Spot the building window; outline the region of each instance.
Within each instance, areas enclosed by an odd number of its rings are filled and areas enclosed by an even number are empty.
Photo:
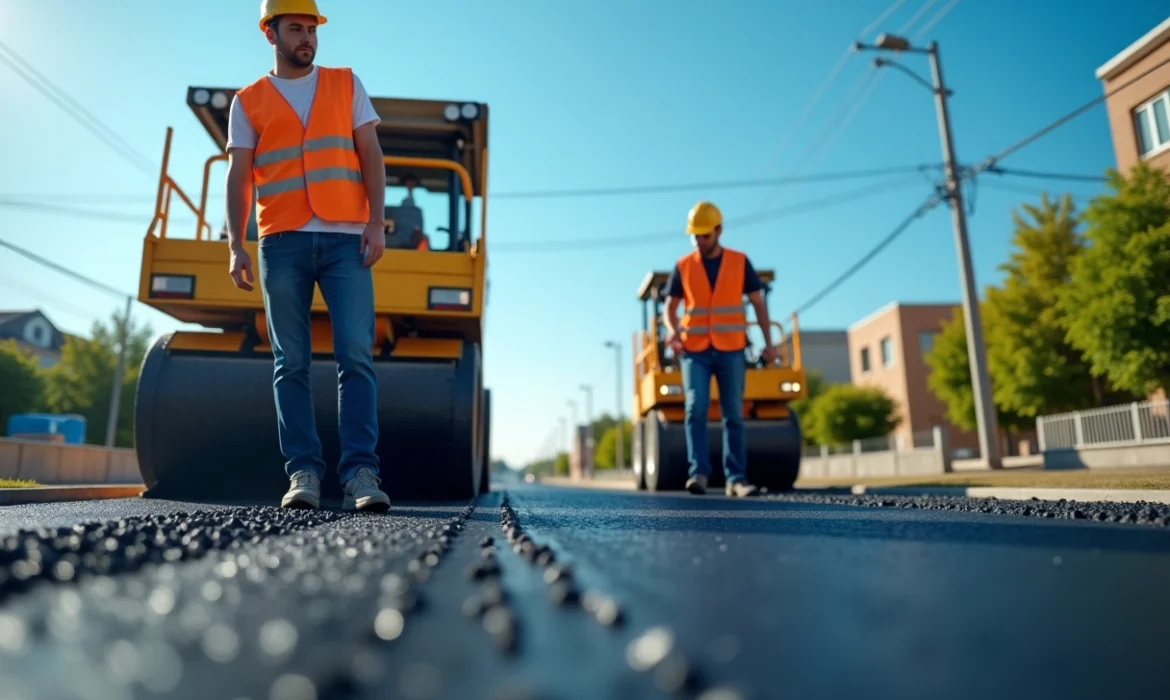
[[[935,331],[923,331],[919,333],[919,346],[920,352],[924,357],[932,350],[935,336]]]
[[[894,355],[891,338],[887,336],[881,340],[881,350],[883,366],[888,367],[894,365]]]
[[[868,347],[863,347],[860,352],[861,370],[863,374],[870,372],[871,368],[870,364],[869,349]]]
[[[49,348],[52,338],[52,332],[46,322],[39,318],[34,318],[27,323],[24,329],[24,337],[25,341],[35,346],[42,348]]]
[[[1139,155],[1143,157],[1162,151],[1170,147],[1170,90],[1166,90],[1156,97],[1135,109],[1133,115]]]

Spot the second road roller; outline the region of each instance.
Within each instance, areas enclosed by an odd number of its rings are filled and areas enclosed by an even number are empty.
[[[372,98],[382,122],[376,128],[384,156],[387,186],[407,185],[439,196],[442,222],[426,221],[412,197],[385,208],[387,251],[373,269],[377,335],[373,350],[378,390],[379,444],[383,487],[393,500],[468,499],[489,490],[490,391],[485,387],[483,343],[487,260],[486,236],[488,107],[481,102]],[[144,240],[138,299],[194,329],[164,334],[149,350],[142,364],[135,406],[136,451],[147,497],[193,500],[278,503],[288,484],[279,444],[272,384],[273,361],[259,288],[250,293],[236,288],[229,277],[226,232],[215,233],[207,212],[209,176],[216,163],[225,161],[229,108],[236,89],[193,86],[187,89],[187,103],[218,149],[205,161],[198,202],[187,196],[168,172],[174,130],[168,127],[154,215]],[[324,498],[341,499],[335,468],[339,456],[337,379],[327,310],[318,288],[312,306],[313,365],[311,371],[316,423],[328,468],[322,485]],[[196,216],[195,230],[181,230],[172,219],[172,209],[184,207]],[[258,261],[254,205],[246,239],[252,259]]]
[[[662,317],[669,274],[661,271],[648,273],[636,293],[642,304],[642,330],[633,336],[633,433],[632,458],[637,489],[654,491],[683,491],[688,475],[683,382],[679,362],[666,345],[666,332]],[[780,335],[777,346],[781,353],[774,363],[767,364],[754,353],[750,340],[745,352],[748,362],[744,384],[743,413],[749,482],[773,492],[791,489],[799,474],[803,441],[799,420],[789,403],[807,396],[805,373],[801,365],[799,333],[794,315],[790,336],[777,321],[771,324]],[[717,488],[724,486],[722,422],[717,384],[712,377],[708,425],[709,454],[712,467],[708,485]],[[775,272],[769,270],[758,270],[767,301]]]

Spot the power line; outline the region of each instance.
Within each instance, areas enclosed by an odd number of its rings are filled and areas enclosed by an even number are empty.
[[[1057,180],[1077,181],[1086,182],[1104,182],[1108,179],[1101,175],[1079,174],[1051,172],[1025,170],[995,166],[986,169],[986,171],[995,174],[1013,175],[1023,177]]]
[[[814,92],[795,122],[789,128],[782,137],[780,145],[768,163],[760,172],[766,172],[770,170],[785,151],[796,132],[804,123],[829,87],[833,84],[853,54],[852,46],[846,48],[832,69]],[[880,15],[868,25],[860,30],[856,36],[862,36],[869,33],[883,22],[907,0],[895,0],[892,4]]]
[[[6,64],[21,78],[44,96],[52,101],[72,118],[134,166],[151,177],[157,173],[157,169],[150,160],[134,149],[132,145],[120,136],[25,60],[14,49],[0,41],[0,60]]]
[[[1170,63],[1170,56],[1098,97],[1091,100],[1033,133],[1007,147],[1001,151],[986,158],[971,171],[972,176],[991,169],[997,165],[999,161],[1011,155],[1070,121],[1084,112],[1144,78],[1155,71]]]
[[[493,252],[562,252],[566,251],[625,247],[679,238],[682,227],[660,232],[600,238],[556,241],[529,241],[491,244]],[[742,217],[725,220],[724,225],[745,227],[768,222],[788,216],[831,206],[838,206],[845,202],[907,186],[910,182],[904,179],[809,200]]]
[[[802,314],[851,277],[874,258],[910,227],[913,222],[943,201],[943,197],[937,193],[930,196],[892,231],[852,266],[794,311],[798,315]]]
[[[80,274],[31,252],[24,248],[4,240],[0,238],[0,246],[10,249],[20,255],[101,291],[116,296],[119,300],[133,299],[134,296]]]
[[[786,184],[857,179],[910,172],[918,172],[929,169],[941,169],[941,164],[925,164],[896,166],[795,176],[740,180],[697,182],[656,185],[635,185],[600,188],[522,191],[495,193],[489,196],[498,199],[523,199],[585,197],[631,195],[700,190],[736,189],[773,186]]]
[[[30,210],[89,219],[94,219],[141,224],[149,221],[151,215],[139,215],[88,208],[75,207],[37,202],[28,202],[0,199],[0,207],[13,207]],[[189,220],[176,217],[169,220],[173,222],[179,220]]]

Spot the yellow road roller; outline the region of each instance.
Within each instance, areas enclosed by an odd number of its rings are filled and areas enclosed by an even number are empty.
[[[386,207],[387,249],[373,271],[377,334],[373,349],[378,392],[379,455],[384,489],[399,501],[469,499],[489,489],[490,392],[483,382],[483,340],[486,282],[486,204],[488,109],[483,103],[375,97],[371,100],[382,121],[376,128],[384,156],[387,187],[401,185],[405,179],[446,204],[444,221],[425,223],[412,198]],[[277,502],[288,486],[279,445],[272,383],[274,366],[259,283],[253,293],[237,289],[229,277],[226,233],[216,232],[207,212],[208,188],[214,164],[227,159],[228,114],[235,89],[193,86],[187,89],[187,102],[217,148],[204,163],[199,201],[189,198],[167,171],[174,129],[167,129],[154,215],[143,242],[139,300],[197,329],[169,333],[153,344],[143,361],[135,405],[135,444],[147,497],[194,500]],[[311,370],[316,425],[322,441],[327,468],[323,496],[340,500],[335,468],[339,455],[337,378],[327,309],[318,288],[312,303],[313,366]],[[196,220],[193,232],[172,221],[172,207],[187,208]],[[255,265],[258,258],[254,205],[245,241]]]
[[[642,330],[633,335],[633,434],[632,457],[635,480],[638,490],[663,491],[683,491],[688,476],[684,392],[681,365],[667,345],[663,317],[669,272],[649,272],[636,293],[643,306]],[[794,315],[790,336],[779,322],[772,322],[779,356],[773,363],[767,363],[753,350],[752,333],[745,351],[748,366],[745,377],[743,405],[748,481],[773,492],[791,489],[798,476],[802,452],[802,437],[798,418],[789,406],[790,402],[807,396],[805,373],[801,366],[799,333]],[[708,423],[708,444],[712,469],[708,484],[719,489],[724,485],[722,423],[717,382],[712,377]],[[775,273],[770,270],[757,270],[767,300]],[[750,320],[751,326],[758,330],[759,320]]]

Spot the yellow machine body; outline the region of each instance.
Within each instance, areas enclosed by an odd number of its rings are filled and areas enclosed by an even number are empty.
[[[666,346],[663,313],[666,306],[665,287],[670,275],[664,272],[649,272],[637,293],[643,305],[643,329],[633,335],[633,358],[634,472],[639,489],[681,490],[687,477],[688,457],[686,449],[685,390],[679,361]],[[747,465],[749,481],[772,490],[790,489],[798,474],[802,443],[798,420],[789,403],[807,396],[806,376],[801,364],[799,332],[794,315],[790,335],[780,323],[772,322],[773,335],[780,357],[771,365],[761,362],[751,346],[750,333],[742,401],[742,410],[748,454]],[[718,382],[712,377],[706,422],[712,485],[722,484],[722,415]],[[765,286],[765,297],[775,274],[770,269],[756,272]],[[751,323],[759,329],[758,320]]]
[[[487,283],[487,105],[476,103],[373,97],[372,102],[381,119],[376,129],[383,152],[387,186],[400,184],[408,173],[416,178],[418,189],[447,196],[448,225],[424,233],[432,237],[429,249],[413,248],[393,226],[400,206],[386,204],[386,253],[373,267],[376,338],[373,350],[379,395],[379,455],[384,485],[393,498],[466,498],[489,489],[490,391],[483,386],[483,336]],[[245,242],[255,275],[253,292],[241,290],[230,280],[226,232],[214,236],[207,205],[212,168],[226,161],[228,113],[234,89],[190,87],[187,102],[218,148],[204,162],[199,202],[187,196],[168,172],[173,133],[168,127],[154,215],[143,244],[138,299],[183,323],[200,325],[206,330],[183,330],[161,337],[145,358],[136,405],[137,450],[148,496],[217,500],[275,500],[288,485],[279,448],[272,385],[273,360],[265,320],[253,205]],[[315,417],[329,465],[338,454],[336,371],[328,310],[318,288],[312,302],[313,385]],[[182,230],[171,220],[172,206],[182,205],[196,217],[194,230]],[[326,486],[326,497],[340,495],[335,484]]]

